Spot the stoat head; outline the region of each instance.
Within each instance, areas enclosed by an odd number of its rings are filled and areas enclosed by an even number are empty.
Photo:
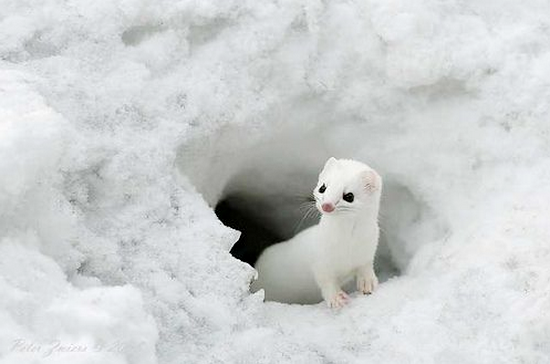
[[[313,194],[315,198],[317,208],[322,214],[329,215],[337,215],[345,213],[353,213],[358,212],[367,207],[374,207],[378,208],[382,186],[382,180],[378,173],[368,166],[358,161],[343,159],[336,159],[332,157],[329,158],[319,176],[318,182]]]

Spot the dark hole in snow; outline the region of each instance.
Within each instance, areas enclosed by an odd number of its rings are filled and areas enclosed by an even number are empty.
[[[237,196],[230,196],[216,205],[215,212],[218,217],[225,225],[241,232],[240,238],[231,249],[231,254],[235,257],[253,266],[263,251],[271,245],[283,240],[280,234],[276,233],[273,228],[262,223],[247,206],[246,200]]]
[[[243,130],[226,130],[220,135],[200,138],[180,149],[178,164],[184,173],[213,208],[221,222],[241,232],[241,236],[230,251],[233,256],[253,266],[262,251],[272,244],[287,240],[302,230],[318,222],[318,214],[310,214],[304,218],[307,210],[303,207],[317,182],[319,172],[328,157],[353,158],[363,161],[377,169],[384,179],[384,184],[379,222],[381,231],[375,263],[375,269],[380,281],[406,273],[417,254],[424,244],[442,239],[448,233],[448,226],[422,197],[422,192],[408,186],[407,176],[401,173],[395,174],[396,167],[391,165],[394,160],[385,156],[376,142],[385,138],[371,138],[369,144],[356,136],[359,132],[354,128],[346,129],[340,125],[335,129],[324,132],[351,143],[332,144],[323,139],[321,130],[294,130],[289,134],[284,133],[272,135],[269,139],[251,145],[241,142]],[[366,145],[373,149],[360,153],[353,152]],[[368,135],[374,135],[376,131],[371,128]]]

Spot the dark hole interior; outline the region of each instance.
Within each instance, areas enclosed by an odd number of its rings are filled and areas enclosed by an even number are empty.
[[[230,196],[216,205],[215,212],[218,217],[225,225],[241,232],[239,240],[235,243],[230,252],[236,258],[253,266],[263,251],[271,245],[284,240],[281,234],[277,233],[273,227],[265,224],[254,214],[247,207],[246,200],[238,196]]]

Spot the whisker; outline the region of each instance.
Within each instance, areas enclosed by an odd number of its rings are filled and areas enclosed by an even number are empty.
[[[316,205],[312,205],[312,207],[309,212],[310,212],[309,216],[310,218],[319,217],[320,213],[317,208]]]
[[[315,206],[315,203],[313,202],[303,202],[298,208],[298,210],[302,211],[310,209],[311,207]]]
[[[305,202],[314,201],[313,196],[309,194],[307,195],[303,195],[302,194],[298,195],[290,196],[290,198],[294,201],[298,201]]]
[[[293,234],[297,234],[296,233],[301,227],[303,223],[307,218],[311,212],[313,207],[310,205],[296,225],[293,230]]]
[[[318,217],[319,212],[316,207],[315,204],[312,204],[302,217],[297,225],[294,229],[294,233],[295,233],[300,230],[301,226],[302,228],[303,223],[312,218]]]
[[[335,209],[339,210],[348,211],[356,211],[356,209],[354,208],[342,206],[339,206]]]

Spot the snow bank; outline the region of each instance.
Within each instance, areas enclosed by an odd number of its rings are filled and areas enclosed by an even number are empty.
[[[366,362],[379,363],[548,362],[550,329],[548,200],[550,169],[547,119],[550,114],[550,6],[544,1],[331,1],[154,1],[138,0],[54,2],[7,2],[0,8],[0,289],[0,356],[7,363],[43,362],[72,363],[289,362]],[[319,168],[329,155],[361,159],[376,168],[387,180],[382,220],[386,253],[402,274],[385,282],[374,296],[358,297],[340,313],[329,312],[324,305],[304,306],[263,303],[261,295],[247,293],[253,270],[227,253],[239,234],[220,224],[211,208],[229,192],[261,196],[273,210],[264,217],[290,232],[296,215],[291,197],[308,192]]]

